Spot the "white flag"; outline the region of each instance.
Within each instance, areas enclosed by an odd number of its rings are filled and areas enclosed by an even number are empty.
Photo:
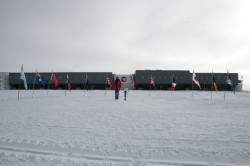
[[[25,89],[28,89],[27,84],[26,78],[24,72],[23,67],[23,63],[21,67],[21,71],[20,80],[21,78],[24,82],[24,85]]]
[[[152,84],[155,88],[155,81],[153,77],[152,76],[151,74],[150,80],[150,84]]]
[[[201,89],[200,85],[198,81],[198,79],[195,73],[194,72],[193,70],[193,78],[192,79],[195,83],[196,84],[198,85],[200,89]]]

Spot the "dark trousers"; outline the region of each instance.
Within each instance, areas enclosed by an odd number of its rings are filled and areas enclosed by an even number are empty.
[[[119,97],[119,90],[117,89],[115,89],[115,99],[118,99]]]

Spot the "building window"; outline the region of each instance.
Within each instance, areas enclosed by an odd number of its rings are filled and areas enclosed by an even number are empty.
[[[100,79],[100,77],[101,76],[97,75],[97,79]]]

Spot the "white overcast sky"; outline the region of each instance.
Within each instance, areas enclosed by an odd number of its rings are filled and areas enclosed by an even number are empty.
[[[34,72],[36,68],[41,72],[49,72],[53,69],[56,72],[112,72],[116,74],[130,74],[137,70],[151,69],[172,70],[188,70],[197,72],[227,72],[227,68],[231,72],[236,72],[243,76],[245,86],[250,83],[250,69],[249,65],[250,51],[250,0],[245,0],[0,0],[0,72],[19,72],[22,63],[26,72]]]

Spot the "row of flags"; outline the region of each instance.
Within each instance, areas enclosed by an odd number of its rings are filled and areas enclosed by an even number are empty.
[[[36,84],[41,84],[44,86],[48,84],[49,84],[48,88],[49,88],[51,80],[54,84],[54,88],[58,87],[58,82],[56,77],[53,71],[52,72],[49,82],[46,78],[39,74],[37,70],[36,71],[35,76],[35,80],[34,80]],[[228,71],[226,83],[227,83],[227,89],[230,90],[234,91],[235,90],[234,85],[233,85],[231,76]],[[26,78],[24,73],[23,64],[21,66],[21,72],[20,79],[23,80],[25,89],[28,89]],[[194,72],[193,70],[192,80],[201,90],[201,87],[199,83],[198,78]],[[212,75],[212,85],[216,92],[218,92],[218,90],[215,78],[213,74]],[[106,79],[106,86],[107,84],[110,88],[111,89],[113,88],[112,83],[110,80],[109,76],[107,74]],[[173,74],[172,80],[172,84],[171,89],[174,90],[177,85],[176,80],[174,75]],[[152,85],[156,90],[156,84],[155,80],[151,74],[150,81],[150,85]],[[67,74],[66,84],[69,91],[71,90],[71,84],[69,78],[69,77]],[[132,75],[130,76],[131,80],[132,88],[135,89],[135,82]],[[85,87],[89,87],[88,75],[86,75],[86,80]]]
[[[233,84],[232,81],[231,75],[230,75],[228,71],[227,77],[227,81],[226,79],[227,85],[227,89],[230,90],[234,91],[235,89]],[[193,70],[192,80],[201,90],[201,87],[199,83],[198,78],[194,72]],[[215,78],[212,72],[212,85],[216,92],[218,92],[218,89]],[[174,74],[172,77],[172,83],[171,90],[173,90],[174,91],[176,86],[177,86],[176,80]],[[156,90],[156,85],[155,80],[152,76],[151,74],[150,81],[150,85],[152,85]]]
[[[235,88],[232,82],[232,78],[228,71],[226,72],[228,73],[227,76],[226,82],[227,84],[227,90],[230,90],[235,92]],[[213,72],[212,73],[212,85],[215,91],[218,92],[218,88],[216,82]],[[194,72],[193,70],[193,75],[192,79],[195,84],[201,89],[198,79],[198,78]]]
[[[46,78],[39,74],[37,70],[36,69],[35,75],[34,84],[40,84],[44,86],[48,84],[48,89],[50,85],[51,80],[54,84],[55,89],[57,86],[58,88],[58,82],[56,77],[53,71],[52,72],[49,82]],[[24,85],[25,89],[28,89],[26,78],[24,73],[23,64],[21,66],[21,72],[20,79],[24,81]],[[67,85],[69,92],[71,89],[71,84],[69,80],[69,76],[67,75],[66,85]]]
[[[152,85],[156,90],[156,82],[154,78],[153,78],[151,74],[150,79],[150,85]],[[172,84],[171,89],[174,90],[175,90],[175,88],[177,84],[174,76],[172,78]]]
[[[53,71],[52,72],[50,79],[48,81],[45,77],[38,73],[38,72],[36,69],[35,76],[34,85],[36,84],[40,84],[44,86],[48,84],[48,90],[49,88],[51,80],[54,84],[55,89],[57,86],[58,88],[58,82],[56,77]],[[28,89],[27,83],[23,68],[23,64],[22,63],[21,70],[21,74],[20,79],[21,79],[24,81],[24,85],[25,89]],[[110,79],[108,75],[105,77],[106,81],[106,86],[107,84],[110,88],[111,89],[113,88],[112,81],[111,83]],[[68,74],[67,76],[66,83],[65,83],[69,91],[70,89],[71,91],[71,86],[72,88]],[[87,88],[87,89],[89,88],[89,84],[88,75],[86,75],[86,80],[85,84],[84,89]],[[131,76],[130,75],[131,79],[132,88],[135,89],[135,82],[132,75]]]

